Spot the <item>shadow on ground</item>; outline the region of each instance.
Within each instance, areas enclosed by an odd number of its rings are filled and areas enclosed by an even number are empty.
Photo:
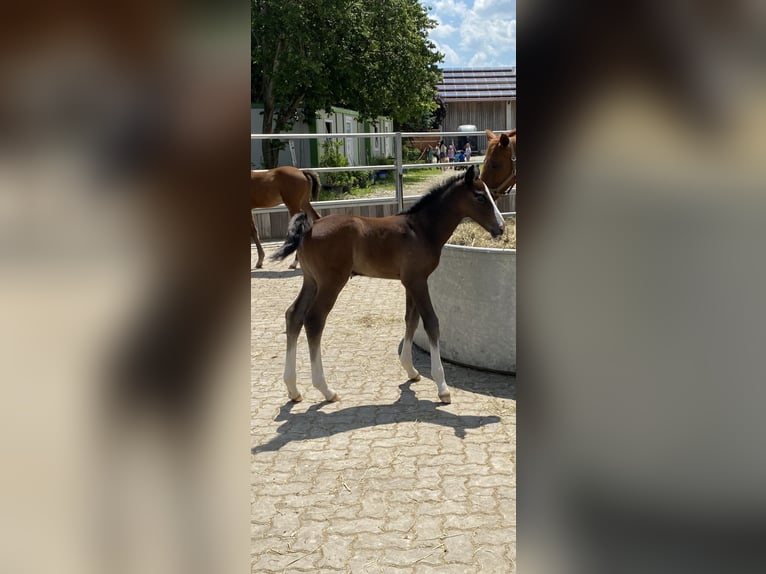
[[[285,278],[290,277],[301,276],[302,272],[298,269],[294,270],[285,270],[271,271],[260,269],[253,269],[250,274],[252,279],[259,278],[265,278],[269,279],[278,278]],[[297,297],[297,291],[296,294]]]
[[[427,400],[419,400],[411,388],[412,382],[408,381],[398,386],[401,390],[400,398],[392,404],[379,404],[355,406],[325,414],[320,410],[329,403],[324,402],[313,405],[304,413],[291,414],[294,403],[290,402],[283,406],[275,420],[284,422],[277,430],[278,435],[265,443],[252,448],[251,452],[275,451],[291,441],[320,438],[362,428],[384,424],[407,422],[423,422],[451,427],[458,438],[465,438],[467,429],[474,429],[486,425],[500,422],[500,416],[460,416],[439,408],[442,404]]]
[[[516,400],[516,378],[512,375],[484,371],[454,364],[443,359],[446,383],[451,387],[474,393],[505,399]],[[430,377],[430,355],[413,344],[413,364],[418,371],[425,376]],[[401,353],[401,343],[397,352]]]

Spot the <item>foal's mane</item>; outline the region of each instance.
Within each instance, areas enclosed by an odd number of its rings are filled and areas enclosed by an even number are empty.
[[[450,191],[452,187],[456,182],[465,178],[465,173],[458,174],[444,181],[433,188],[417,202],[406,210],[399,213],[399,215],[415,214],[430,206],[434,205],[443,199]]]

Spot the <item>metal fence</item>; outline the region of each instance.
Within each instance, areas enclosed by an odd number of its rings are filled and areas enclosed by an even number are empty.
[[[403,177],[405,170],[432,168],[441,164],[417,163],[403,163],[403,138],[419,137],[438,138],[442,139],[447,136],[458,137],[478,135],[485,135],[484,131],[462,131],[458,132],[395,132],[353,133],[306,134],[292,133],[268,134],[251,134],[251,140],[294,140],[315,139],[378,138],[393,137],[394,147],[394,164],[308,168],[304,168],[317,173],[359,171],[394,171],[395,195],[395,201],[400,211],[404,209]],[[364,200],[360,199],[337,200],[347,205],[353,205]],[[461,162],[459,166],[470,165],[480,165],[483,160],[473,160],[469,162]]]

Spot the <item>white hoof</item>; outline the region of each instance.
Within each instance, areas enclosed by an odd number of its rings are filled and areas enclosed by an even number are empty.
[[[340,397],[336,391],[330,399],[327,399],[328,402],[338,402],[340,399]]]
[[[303,399],[302,395],[299,393],[294,397],[290,397],[290,400],[295,403],[298,403],[302,401]]]
[[[451,394],[448,392],[449,393],[439,394],[439,399],[445,404],[450,404],[451,402]]]

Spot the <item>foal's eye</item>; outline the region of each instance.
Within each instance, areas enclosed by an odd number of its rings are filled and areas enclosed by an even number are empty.
[[[476,194],[476,200],[480,203],[484,203],[486,202],[486,198],[484,194]]]

